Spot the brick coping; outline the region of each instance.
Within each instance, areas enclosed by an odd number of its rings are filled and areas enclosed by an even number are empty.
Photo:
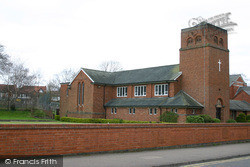
[[[213,123],[193,124],[149,124],[151,123],[145,124],[134,124],[130,123],[124,124],[89,124],[85,123],[87,124],[0,124],[0,130],[17,129],[38,129],[36,130],[43,129],[115,129],[134,128],[174,128],[172,127],[181,128],[190,127],[196,128],[204,127],[202,128],[211,127],[246,127],[250,126],[250,123]]]

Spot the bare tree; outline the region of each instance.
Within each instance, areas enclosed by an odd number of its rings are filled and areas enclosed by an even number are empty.
[[[0,76],[2,77],[6,74],[4,73],[8,73],[13,64],[12,63],[10,60],[9,56],[4,52],[4,48],[1,44],[0,47]]]
[[[14,64],[11,72],[10,78],[10,82],[11,84],[16,85],[17,88],[20,88],[24,86],[29,86],[34,85],[36,84],[37,76],[34,74],[30,74],[30,72],[28,68],[27,68],[22,64]]]
[[[111,72],[121,71],[123,69],[120,63],[116,61],[106,61],[102,62],[99,66],[99,69],[104,71]]]
[[[73,80],[77,73],[76,70],[69,68],[70,69],[65,69],[59,73],[54,75],[54,78],[50,80],[47,86],[49,91],[59,91],[60,87],[60,83],[71,82]]]

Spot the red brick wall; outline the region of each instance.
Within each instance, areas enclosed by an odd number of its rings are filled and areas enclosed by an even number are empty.
[[[133,114],[133,109],[131,114],[129,114],[129,108],[127,107],[120,107],[115,109],[117,109],[117,113],[115,114],[111,114],[111,109],[109,106],[106,111],[106,118],[109,119],[121,119],[126,120],[143,121],[159,121],[160,113],[161,112],[159,108],[157,108],[157,112],[155,116],[154,111],[155,110],[151,111],[154,113],[151,115],[149,113],[149,108],[145,107],[146,108],[139,107],[135,108],[135,114]],[[152,109],[154,109],[153,107]]]
[[[78,124],[50,125],[38,124],[28,125],[6,124],[4,125],[0,125],[0,158],[21,155],[56,155],[98,152],[120,150],[124,150],[161,147],[207,143],[242,140],[250,139],[250,124]]]
[[[216,113],[216,104],[218,99],[221,99],[224,107],[221,115],[222,121],[226,121],[229,117],[229,75],[229,52],[227,49],[227,33],[219,28],[209,25],[202,28],[194,28],[186,29],[182,30],[181,38],[180,61],[180,71],[182,71],[182,89],[199,102],[204,105],[204,109],[202,112],[211,116],[215,119]],[[214,42],[214,36],[218,36],[218,41],[221,37],[224,41],[223,46]],[[193,38],[193,43],[189,45],[186,44],[189,38]],[[218,64],[219,58],[222,63],[221,66],[221,70],[219,73],[219,66]],[[199,35],[201,38],[201,42],[195,42],[195,40]]]
[[[242,92],[238,93],[236,97],[235,96],[233,100],[238,100],[242,101],[243,100],[248,102],[249,104],[250,102],[250,96],[244,91],[240,91]]]
[[[94,110],[93,111],[94,101],[94,95],[93,97],[94,91],[94,85],[92,84],[90,79],[81,71],[76,77],[72,83],[69,90],[68,91],[68,96],[66,96],[67,86],[67,84],[61,85],[60,98],[60,116],[77,117],[88,118],[92,118]],[[84,82],[84,104],[82,105],[83,104],[78,105],[78,85],[80,81],[80,83]]]

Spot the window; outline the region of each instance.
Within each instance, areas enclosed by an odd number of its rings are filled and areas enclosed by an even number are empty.
[[[192,112],[193,115],[197,114],[196,113],[196,109],[193,109]]]
[[[157,108],[154,108],[154,115],[158,114],[157,113]]]
[[[161,84],[159,85],[155,85],[155,96],[169,95],[168,94],[168,84]]]
[[[214,36],[214,41],[217,45],[218,43],[218,37],[216,36]]]
[[[84,83],[82,83],[82,106],[84,103]]]
[[[111,114],[116,114],[117,113],[117,109],[115,108],[111,108]]]
[[[219,43],[222,47],[223,45],[223,40],[224,39],[220,38]]]
[[[178,109],[176,109],[172,108],[171,111],[172,112],[177,113],[178,111]]]
[[[132,114],[132,108],[129,108],[129,114]]]
[[[137,96],[146,96],[146,86],[145,85],[143,86],[135,86],[134,95]]]
[[[195,40],[196,43],[201,43],[201,36],[197,36]]]
[[[193,43],[193,39],[192,38],[188,38],[187,43],[187,45],[191,45]]]
[[[81,93],[81,83],[79,83],[78,86],[78,105],[80,105]]]
[[[149,115],[152,115],[153,111],[153,109],[151,108],[149,108]]]
[[[117,97],[127,97],[127,87],[117,87]]]
[[[135,114],[135,108],[133,108],[133,114]]]

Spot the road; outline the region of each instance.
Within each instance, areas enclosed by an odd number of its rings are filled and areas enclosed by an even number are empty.
[[[245,156],[243,157],[237,158],[233,158],[225,160],[211,161],[203,163],[194,164],[182,166],[185,167],[249,167],[250,165],[250,156]]]
[[[215,146],[201,147],[190,148],[172,149],[159,150],[136,152],[117,153],[97,154],[86,155],[68,156],[64,156],[63,161],[65,167],[162,167],[169,166],[175,164],[176,166],[187,165],[191,163],[197,162],[204,162],[214,160],[226,159],[230,157],[239,157],[245,155],[250,155],[250,143],[243,143],[239,144],[231,144]]]

